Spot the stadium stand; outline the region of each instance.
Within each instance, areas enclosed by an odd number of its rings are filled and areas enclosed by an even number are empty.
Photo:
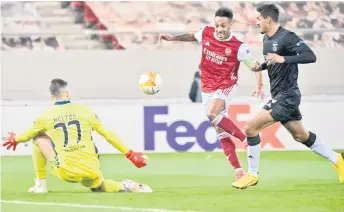
[[[158,43],[158,37],[161,32],[172,33],[180,33],[186,31],[194,31],[205,25],[212,24],[214,11],[219,7],[224,6],[232,8],[235,13],[235,21],[233,29],[239,38],[252,45],[260,45],[262,36],[256,31],[255,22],[255,7],[264,2],[206,2],[202,1],[182,2],[140,2],[118,1],[112,2],[90,1],[39,2],[11,3],[24,8],[32,8],[16,10],[18,14],[32,11],[30,17],[36,17],[39,23],[58,31],[63,31],[66,35],[58,36],[61,44],[67,49],[108,49],[121,50],[131,48],[156,48]],[[313,47],[328,47],[333,48],[344,47],[344,32],[337,31],[344,28],[344,2],[294,2],[277,2],[281,13],[280,22],[285,27],[297,31]],[[107,34],[93,35],[85,34],[83,30],[111,31]],[[2,10],[6,10],[5,18],[14,15],[2,6]],[[16,27],[15,21],[7,23],[6,27]],[[3,45],[10,46],[8,39],[3,37]],[[173,43],[163,44],[163,48],[172,48]],[[178,44],[185,46],[192,46],[196,44]],[[27,43],[25,39],[19,43]],[[27,19],[26,15],[19,17]],[[322,28],[327,30],[322,32]],[[26,22],[22,20],[18,22]]]
[[[29,4],[22,2],[1,2],[1,15],[2,19],[1,23],[2,31],[11,32],[13,36],[2,36],[1,43],[1,50],[34,50],[41,49],[42,47],[46,50],[52,50],[60,48],[60,45],[58,41],[55,36],[50,36],[43,38],[36,34],[30,35],[16,35],[15,33],[20,31],[33,32],[33,33],[42,30],[48,29],[51,27],[44,22],[33,4]]]
[[[125,46],[130,45],[130,41],[144,44],[153,40],[157,41],[159,32],[168,31],[178,31],[180,32],[197,30],[200,26],[208,25],[213,23],[213,13],[218,7],[225,6],[232,8],[235,13],[235,22],[233,26],[233,30],[248,30],[244,33],[239,33],[239,35],[245,42],[253,44],[260,44],[261,40],[261,36],[253,31],[256,22],[255,11],[255,7],[263,2],[205,2],[201,1],[185,2],[121,2],[86,2],[96,15],[107,28],[113,31],[117,29],[132,30],[142,29],[141,31],[151,32],[140,36],[139,40],[130,39],[131,35],[124,35],[118,36],[118,40]],[[344,28],[344,2],[277,2],[281,12],[280,24],[287,28],[294,29],[300,28],[307,29],[333,29]],[[332,32],[326,32],[320,33],[310,32],[301,34],[308,42],[314,46],[323,47],[343,47],[344,41],[344,33]],[[149,41],[145,41],[144,37],[150,37]]]
[[[23,40],[25,41],[29,40],[35,46],[46,49],[103,49],[103,46],[97,41],[91,40],[84,32],[84,28],[73,21],[73,11],[68,9],[64,9],[60,7],[60,2],[11,2],[1,2],[2,22],[2,49],[6,50],[29,49],[33,49],[29,46],[28,48],[22,48],[23,44],[22,38],[30,38]],[[50,42],[55,41],[53,46],[51,47]],[[43,36],[43,42],[39,42]],[[69,4],[64,6],[69,8]]]

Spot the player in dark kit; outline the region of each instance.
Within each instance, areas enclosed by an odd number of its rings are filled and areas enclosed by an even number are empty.
[[[344,154],[337,153],[330,148],[314,133],[305,129],[301,121],[302,117],[299,107],[301,99],[301,94],[298,85],[298,64],[316,63],[316,56],[307,44],[294,33],[278,25],[279,12],[278,8],[273,4],[266,4],[258,8],[257,24],[260,28],[262,34],[265,34],[263,41],[263,53],[266,61],[262,64],[256,62],[252,65],[251,70],[257,72],[267,69],[270,80],[270,90],[272,98],[254,118],[248,122],[245,128],[245,132],[247,136],[248,150],[247,154],[249,169],[246,175],[231,185],[236,188],[243,189],[258,184],[258,168],[260,153],[260,140],[259,133],[265,128],[276,122],[280,122],[290,133],[296,141],[302,143],[316,153],[329,160],[337,171],[339,175],[340,182],[344,184]]]

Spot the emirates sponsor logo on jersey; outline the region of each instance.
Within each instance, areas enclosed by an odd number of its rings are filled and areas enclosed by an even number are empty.
[[[203,52],[205,55],[205,59],[217,64],[222,65],[222,63],[227,61],[227,57],[220,55],[216,53],[205,48],[204,47]]]

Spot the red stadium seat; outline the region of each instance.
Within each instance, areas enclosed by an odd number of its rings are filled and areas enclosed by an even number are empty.
[[[72,3],[72,7],[76,8],[80,8],[84,7],[84,2],[82,1],[73,1]]]
[[[86,4],[84,6],[84,15],[85,21],[86,23],[97,24],[99,21],[98,17],[94,14],[91,8]]]

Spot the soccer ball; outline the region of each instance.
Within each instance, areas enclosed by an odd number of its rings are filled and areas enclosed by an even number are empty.
[[[155,72],[146,72],[141,75],[139,82],[140,89],[146,94],[151,95],[153,95],[159,92],[161,88],[162,84],[162,80],[160,74],[159,74]]]

